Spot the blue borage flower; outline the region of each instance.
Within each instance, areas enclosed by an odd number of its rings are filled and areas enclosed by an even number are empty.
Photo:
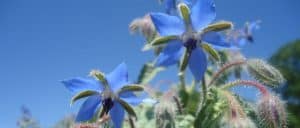
[[[243,28],[229,32],[228,37],[230,41],[231,42],[232,42],[236,45],[240,47],[245,45],[245,44],[254,42],[253,33],[253,32],[261,27],[259,25],[260,21],[254,21],[252,22],[247,22]]]
[[[122,124],[125,114],[124,110],[126,110],[129,115],[136,116],[133,110],[128,104],[135,106],[139,104],[143,101],[143,97],[137,97],[132,91],[141,91],[144,89],[140,86],[132,85],[128,82],[128,76],[126,64],[122,63],[115,69],[109,74],[105,77],[100,71],[93,74],[98,79],[86,78],[75,78],[67,80],[62,81],[66,88],[70,90],[74,95],[72,102],[76,100],[87,96],[88,97],[82,105],[77,115],[76,120],[78,122],[87,121],[91,119],[98,111],[102,105],[102,111],[100,117],[105,114],[109,114],[111,118],[115,128],[121,128]]]
[[[256,21],[252,22],[247,22],[244,28],[244,32],[243,35],[245,35],[248,41],[253,42],[254,41],[252,35],[253,37],[253,31],[258,29],[261,27],[259,25],[260,21]]]
[[[194,6],[190,10],[186,4],[180,3],[178,6],[181,14],[181,18],[174,16],[169,15],[162,13],[151,13],[150,15],[153,22],[158,32],[162,39],[154,40],[153,45],[168,43],[162,52],[161,52],[156,61],[156,66],[162,66],[166,67],[177,63],[184,54],[183,60],[185,59],[188,63],[189,68],[197,81],[201,80],[207,68],[207,58],[202,48],[198,48],[199,45],[208,43],[217,48],[230,48],[232,45],[226,42],[225,38],[215,31],[223,30],[225,28],[231,27],[231,23],[230,25],[218,24],[220,26],[207,26],[215,19],[216,15],[215,6],[213,0],[197,0]]]

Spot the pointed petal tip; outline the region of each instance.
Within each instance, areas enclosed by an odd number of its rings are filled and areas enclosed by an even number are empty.
[[[184,33],[185,29],[184,25],[183,20],[176,16],[172,16],[164,13],[150,13],[150,17],[157,31],[160,35],[161,36],[179,35],[182,35],[180,34]]]
[[[123,63],[122,61],[122,63],[118,65],[115,69],[106,76],[108,82],[113,92],[117,92],[117,91],[128,83],[128,71],[127,66],[124,61]]]

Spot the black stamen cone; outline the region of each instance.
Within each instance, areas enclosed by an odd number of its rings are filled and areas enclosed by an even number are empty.
[[[249,35],[246,37],[249,42],[253,43],[254,41],[253,36]]]
[[[107,98],[108,99],[104,99],[102,102],[102,104],[103,108],[101,113],[100,116],[101,118],[104,114],[108,114],[109,110],[110,111],[114,104],[112,100],[112,98]]]
[[[187,40],[184,44],[185,47],[190,51],[194,50],[197,46],[197,40],[196,40],[192,38],[191,38]]]

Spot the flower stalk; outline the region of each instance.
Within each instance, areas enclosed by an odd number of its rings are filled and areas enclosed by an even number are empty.
[[[236,61],[228,63],[224,65],[213,75],[211,80],[208,85],[209,86],[213,84],[222,74],[223,73],[231,68],[236,67],[234,66],[239,66],[244,64],[247,62],[244,60],[238,60],[240,61]]]
[[[245,80],[237,80],[232,82],[231,82],[224,85],[222,88],[227,90],[228,89],[234,86],[240,85],[251,86],[256,87],[263,95],[264,96],[268,96],[269,94],[269,93],[266,87],[260,83],[255,81]]]

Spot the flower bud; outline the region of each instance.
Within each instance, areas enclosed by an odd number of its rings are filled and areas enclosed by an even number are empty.
[[[265,127],[272,128],[285,128],[287,124],[286,120],[287,116],[285,109],[284,103],[282,102],[278,96],[272,95],[270,95],[272,94],[264,96],[258,103],[257,108],[257,114],[260,120],[260,124]]]
[[[284,82],[284,79],[281,73],[275,68],[264,61],[259,59],[250,59],[246,61],[247,65],[247,66],[249,73],[259,81],[267,85],[272,86],[272,87],[277,86]]]
[[[159,103],[157,104],[156,104],[154,112],[155,112],[156,122],[156,127],[163,128],[170,127],[174,127],[175,123],[175,117],[177,110],[176,103],[174,102],[172,97],[174,96],[175,92],[176,91],[170,90],[162,96]]]
[[[256,128],[256,126],[251,119],[248,118],[242,107],[235,97],[230,93],[226,91],[223,91],[223,95],[224,93],[226,100],[227,98],[228,106],[228,111],[226,111],[221,121],[220,122],[220,126],[227,128]]]
[[[138,32],[142,33],[149,42],[156,36],[156,31],[153,23],[152,22],[151,18],[150,18],[149,14],[148,14],[143,17],[144,18],[139,18],[135,19],[130,23],[129,27],[131,32]]]

